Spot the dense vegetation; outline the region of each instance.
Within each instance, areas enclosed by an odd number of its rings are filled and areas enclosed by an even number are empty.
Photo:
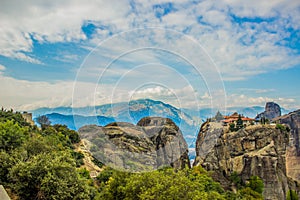
[[[224,190],[218,182],[213,181],[209,173],[199,166],[191,169],[186,169],[175,172],[173,168],[165,168],[152,172],[131,174],[122,172],[118,172],[111,169],[107,168],[97,177],[100,187],[99,187],[101,199],[124,199],[128,200],[133,199],[148,199],[154,200],[173,199],[175,200],[184,199],[188,200],[193,199],[211,200],[212,199],[220,200],[231,199],[233,200],[238,199],[252,200],[257,199],[263,199],[261,194],[262,192],[263,186],[261,187],[262,180],[257,177],[252,178],[247,185],[240,187],[236,193]]]
[[[233,184],[238,184],[238,189],[236,193],[225,191],[220,185],[211,178],[210,174],[200,167],[175,171],[171,168],[163,168],[156,171],[144,173],[128,173],[118,171],[105,167],[95,180],[91,179],[87,170],[82,167],[83,161],[83,154],[74,151],[74,145],[80,141],[78,133],[69,129],[63,125],[51,125],[44,117],[41,122],[41,129],[36,126],[32,126],[23,119],[21,114],[3,110],[0,113],[0,183],[6,188],[13,199],[39,199],[37,200],[64,199],[132,199],[262,199],[261,195],[263,188],[262,181],[257,177],[252,178],[247,185],[241,183],[236,174],[233,178]]]

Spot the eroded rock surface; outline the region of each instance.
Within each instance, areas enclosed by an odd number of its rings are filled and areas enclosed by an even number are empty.
[[[92,125],[85,126],[79,129],[80,135],[87,147],[98,160],[109,166],[123,170],[134,171],[144,171],[153,170],[163,166],[171,166],[177,169],[182,168],[186,166],[190,167],[188,155],[188,147],[181,132],[174,122],[168,118],[152,117],[145,117],[138,122],[137,125],[121,122],[117,122],[109,124],[103,127]]]
[[[287,156],[286,154],[287,162],[287,175],[298,181],[300,181],[300,131],[300,110],[298,110],[282,116],[274,119],[272,120],[276,123],[279,123],[287,125],[290,129],[290,139],[289,146],[287,150]]]
[[[281,116],[281,109],[279,105],[273,102],[267,102],[265,107],[265,111],[257,115],[256,118],[257,119],[266,118],[264,119],[272,120],[274,118]]]
[[[265,187],[263,194],[265,199],[279,199],[277,200],[285,199],[288,189],[298,190],[296,182],[287,177],[286,168],[286,151],[289,141],[289,136],[287,131],[277,129],[273,126],[266,125],[264,126],[260,125],[250,126],[235,132],[230,132],[220,125],[216,125],[216,123],[204,123],[201,128],[197,139],[196,152],[197,155],[195,160],[194,165],[201,165],[207,170],[214,171],[214,178],[219,181],[224,187],[229,189],[232,186],[228,179],[233,172],[237,172],[245,183],[251,176],[258,176],[263,179]]]

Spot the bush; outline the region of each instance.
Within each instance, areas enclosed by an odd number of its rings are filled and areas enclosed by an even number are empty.
[[[248,184],[246,184],[246,186],[251,188],[252,190],[258,192],[256,193],[262,194],[264,186],[264,184],[261,178],[257,176],[251,176]]]
[[[159,170],[150,172],[133,174],[121,172],[111,171],[111,169],[105,170],[99,174],[97,178],[99,181],[107,183],[102,188],[101,195],[102,199],[171,199],[217,199],[221,200],[225,199],[225,194],[219,183],[215,182],[212,178],[207,175],[207,172],[203,173],[201,169],[186,169],[175,172],[175,170],[171,168],[166,168]]]
[[[21,127],[16,123],[15,123],[11,120],[12,121],[8,121],[1,123],[0,124],[0,150],[9,151],[10,151],[20,146],[25,140],[28,135],[28,129],[25,127]]]
[[[290,128],[282,124],[276,124],[276,129],[278,129],[282,131],[285,131],[289,132],[290,130]]]
[[[286,200],[298,200],[298,196],[296,192],[293,190],[289,190],[287,194]]]
[[[88,192],[85,187],[82,181],[80,181],[76,172],[74,164],[74,160],[65,152],[54,152],[52,153],[44,154],[40,154],[31,158],[25,162],[20,162],[13,166],[10,171],[9,175],[12,181],[12,189],[23,199],[89,199]]]
[[[253,190],[249,187],[246,187],[238,191],[239,195],[238,193],[239,198],[238,199],[256,200],[263,200],[263,198],[261,194]]]
[[[243,184],[242,185],[242,180],[241,178],[236,171],[232,173],[229,178],[232,183],[234,183],[235,187],[236,186],[239,190]]]
[[[233,123],[229,124],[229,129],[232,133],[233,132],[236,130],[235,125],[236,124]]]

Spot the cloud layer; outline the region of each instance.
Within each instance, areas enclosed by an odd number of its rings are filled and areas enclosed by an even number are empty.
[[[76,83],[85,98],[78,102],[78,106],[90,105],[94,103],[109,103],[112,97],[117,101],[132,98],[145,97],[164,98],[177,106],[179,98],[183,107],[190,107],[196,104],[207,106],[211,104],[212,97],[223,88],[210,85],[207,89],[205,83],[216,80],[208,74],[195,74],[192,65],[203,60],[196,52],[200,49],[210,58],[213,65],[206,60],[201,63],[202,72],[206,72],[209,66],[216,66],[215,76],[219,76],[226,81],[245,80],[257,75],[298,66],[300,62],[299,38],[300,34],[300,2],[280,0],[268,1],[255,0],[248,2],[233,0],[209,0],[197,1],[173,0],[172,2],[164,0],[135,1],[131,0],[92,1],[68,0],[64,1],[52,0],[41,1],[31,0],[22,2],[14,0],[6,0],[1,3],[0,12],[0,55],[10,59],[22,61],[39,65],[44,65],[46,61],[36,51],[36,45],[75,43],[78,48],[92,49],[100,44],[97,63],[92,63],[82,72]],[[0,64],[0,73],[1,89],[6,95],[1,97],[4,106],[15,106],[23,109],[35,106],[49,106],[70,105],[73,98],[73,82],[69,80],[60,80],[53,83],[20,80],[3,74],[8,68]],[[170,71],[162,69],[161,74],[156,74],[160,79],[170,83],[174,81],[173,86],[166,86],[162,83],[145,87],[141,83],[135,87],[142,87],[137,91],[131,87],[136,77],[144,78],[141,74],[149,75],[149,71],[132,70],[141,65],[149,63],[167,65],[189,81],[184,84],[176,83],[177,75],[170,75]],[[263,97],[264,90],[257,90],[253,96],[243,96],[235,94],[229,94],[227,100],[232,103],[242,105],[262,104],[266,101],[275,100],[287,106],[295,106],[295,98],[277,98]],[[106,70],[105,91],[101,91],[100,97],[95,91],[97,80],[101,75],[98,70],[105,68],[100,63],[105,63],[122,54],[124,49],[133,50],[124,56],[110,69]],[[82,55],[68,54],[62,55],[56,55],[51,59],[70,64],[71,60],[76,60]],[[166,53],[159,51],[136,51],[136,47],[159,47],[157,46],[170,48],[175,54],[171,55],[170,51]],[[122,83],[118,90],[119,97],[111,96],[111,91],[116,89],[115,85],[117,81]],[[100,46],[105,42],[114,37],[112,45]],[[188,41],[194,41],[195,45],[188,45]],[[183,59],[188,57],[192,64]],[[154,27],[156,31],[147,31]],[[30,97],[26,91],[31,90]],[[91,94],[84,93],[89,90]],[[185,57],[179,57],[187,53]]]

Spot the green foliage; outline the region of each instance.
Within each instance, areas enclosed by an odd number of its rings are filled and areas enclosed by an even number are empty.
[[[66,137],[69,139],[72,144],[80,142],[80,138],[78,133],[76,131],[68,129],[66,125],[55,124],[53,127],[56,131],[61,133]]]
[[[42,134],[45,136],[50,136],[54,138],[56,138],[57,142],[61,144],[62,146],[66,146],[70,148],[73,148],[73,144],[76,143],[78,143],[80,140],[79,135],[76,131],[70,130],[64,125],[59,125],[57,124],[53,126],[47,126],[42,130]]]
[[[97,166],[101,168],[105,165],[104,164],[94,157],[93,156],[92,162]]]
[[[235,186],[239,189],[242,187],[243,183],[241,178],[235,170],[230,176],[229,178],[232,183],[234,183]]]
[[[73,151],[71,153],[73,158],[74,158],[76,163],[76,167],[79,167],[84,164],[83,157],[84,159],[84,155],[82,153]]]
[[[106,183],[109,179],[114,174],[115,170],[111,169],[113,168],[106,167],[97,177],[96,179],[101,183]]]
[[[261,194],[253,190],[249,187],[246,187],[239,190],[237,195],[238,199],[253,200],[263,200],[263,198]]]
[[[263,116],[260,120],[261,124],[263,124],[263,125],[267,123],[267,119],[264,117]]]
[[[230,176],[229,179],[236,187],[238,189],[236,194],[230,193],[226,193],[226,199],[230,199],[234,200],[238,199],[247,200],[253,200],[260,199],[262,200],[263,198],[262,194],[264,186],[262,179],[257,176],[251,176],[248,182],[245,184],[242,180],[240,176],[237,172],[233,172]]]
[[[298,200],[299,199],[297,193],[293,190],[289,190],[287,194],[286,200]]]
[[[239,115],[238,120],[236,122],[236,129],[238,130],[243,128],[244,126],[243,127],[243,122],[241,116],[242,115]]]
[[[236,130],[235,125],[234,123],[230,123],[229,125],[229,129],[232,133],[233,132]]]
[[[29,126],[31,125],[27,122],[26,122],[21,113],[17,112],[18,113],[14,113],[13,110],[11,110],[7,111],[2,108],[2,110],[0,110],[0,122],[14,121],[14,122],[19,124],[21,126]]]
[[[118,172],[110,169],[102,171],[98,177],[98,179],[103,183],[101,191],[101,199],[106,199],[177,199],[225,199],[225,194],[219,183],[213,181],[211,177],[208,176],[206,172],[202,174],[202,170],[195,166],[195,169],[186,169],[175,172],[173,168],[163,168],[163,169],[151,172],[131,174],[122,172]]]
[[[16,123],[15,123],[11,120],[12,121],[8,121],[0,123],[0,150],[10,151],[14,149],[22,144],[26,138],[28,134],[28,129],[25,127],[21,127]]]
[[[9,183],[8,174],[10,169],[15,165],[16,161],[14,157],[10,154],[4,151],[0,151],[0,161],[1,165],[0,170],[0,185],[7,185],[5,184]]]
[[[83,155],[79,153],[74,152],[72,144],[79,141],[79,137],[77,132],[69,130],[66,126],[60,125],[53,126],[49,125],[45,126],[43,130],[39,130],[21,121],[24,120],[20,114],[2,110],[0,113],[0,184],[2,184],[21,199],[88,199],[93,199],[97,197],[98,193],[93,181],[86,172],[76,170],[76,165],[82,164]],[[5,117],[9,118],[8,121]]]
[[[263,180],[260,177],[256,176],[251,176],[248,183],[247,182],[246,186],[251,188],[252,190],[258,192],[256,193],[262,194],[264,186]]]
[[[12,189],[23,199],[88,199],[88,193],[79,179],[76,172],[74,160],[65,152],[54,152],[46,154],[44,153],[35,156],[25,162],[20,162],[13,166],[9,174],[10,178],[12,181]]]
[[[289,132],[290,130],[290,128],[289,127],[282,124],[276,124],[276,129],[278,129],[282,131],[286,131]]]

